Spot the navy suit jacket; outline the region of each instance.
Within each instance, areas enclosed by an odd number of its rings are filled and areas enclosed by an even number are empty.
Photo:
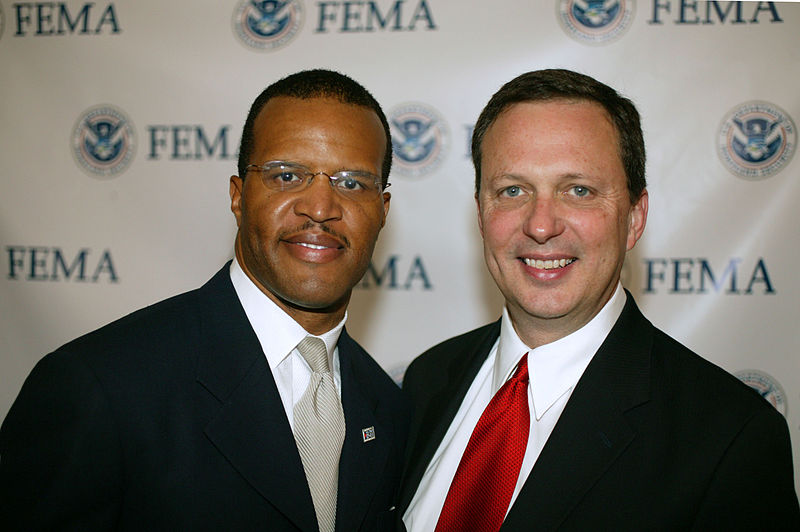
[[[0,429],[0,530],[204,530],[317,531],[316,517],[298,451],[268,363],[234,291],[226,266],[202,287],[141,310],[71,342],[41,360],[32,371]],[[346,433],[340,463],[336,530],[341,531],[374,530],[394,502],[407,430],[407,412],[399,389],[372,358],[343,331],[338,343]],[[375,440],[364,442],[361,429],[374,426]]]
[[[800,530],[800,514],[794,486],[790,441],[786,421],[769,403],[734,377],[688,350],[645,320],[629,293],[622,315],[582,375],[500,531],[607,530]],[[474,378],[500,333],[499,321],[437,345],[416,359],[407,371],[403,386],[414,407],[397,513],[402,517],[417,489],[419,483]]]

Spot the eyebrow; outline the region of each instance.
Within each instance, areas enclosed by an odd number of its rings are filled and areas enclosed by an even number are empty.
[[[493,176],[487,176],[487,181],[490,182],[505,179],[516,181],[526,181],[528,180],[524,175],[515,173],[504,172]],[[556,179],[561,181],[573,179],[585,179],[589,180],[598,177],[595,175],[576,172],[566,172],[558,175]]]
[[[261,165],[256,166],[263,166],[269,164],[274,164],[281,163],[290,166],[297,166],[308,170],[314,172],[310,165],[295,161],[279,159],[275,160],[270,160]],[[358,172],[371,175],[372,176],[380,177],[379,173],[374,172],[362,168],[352,167],[340,167],[332,172],[333,174],[345,171],[352,172]]]

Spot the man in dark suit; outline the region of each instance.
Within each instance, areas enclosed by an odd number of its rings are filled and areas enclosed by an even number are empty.
[[[647,530],[799,530],[800,525],[787,424],[773,407],[737,379],[688,350],[648,322],[619,282],[624,256],[643,234],[648,210],[644,146],[638,113],[631,102],[592,78],[562,69],[525,73],[504,86],[492,98],[476,122],[472,144],[478,216],[487,266],[506,301],[501,320],[433,347],[410,364],[403,385],[414,407],[398,507],[402,526],[410,531]]]
[[[350,292],[366,269],[389,207],[390,195],[385,190],[391,162],[389,127],[380,106],[360,84],[336,72],[317,70],[298,73],[272,84],[254,101],[244,127],[239,157],[239,175],[230,178],[231,208],[238,224],[234,259],[201,288],[145,308],[63,346],[40,361],[27,380],[0,430],[0,530],[168,530],[373,531],[389,510],[395,497],[408,421],[400,390],[344,329]]]

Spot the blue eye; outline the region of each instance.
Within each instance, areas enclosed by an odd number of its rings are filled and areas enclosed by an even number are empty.
[[[520,186],[509,186],[501,191],[501,195],[512,198],[517,197],[522,193]]]
[[[589,195],[590,194],[590,190],[586,187],[578,185],[573,187],[572,190],[575,195],[579,197],[585,197]]]

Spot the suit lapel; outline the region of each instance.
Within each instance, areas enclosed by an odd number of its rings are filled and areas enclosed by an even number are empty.
[[[488,326],[480,329],[468,337],[469,347],[463,356],[453,357],[449,366],[442,372],[436,375],[426,375],[426,383],[430,394],[426,402],[426,410],[422,412],[415,412],[408,443],[406,465],[401,484],[398,508],[400,515],[408,508],[427,467],[440,444],[476,375],[499,335],[500,320]]]
[[[608,468],[620,455],[636,435],[623,416],[626,411],[648,400],[650,391],[650,353],[652,342],[652,326],[640,313],[629,293],[627,302],[619,319],[584,372],[527,480],[504,522],[502,530],[528,530],[531,516],[536,516],[537,529],[546,530],[556,529]]]
[[[198,361],[197,382],[218,399],[223,404],[204,430],[209,439],[239,473],[266,499],[302,530],[317,531],[317,523],[301,460],[272,375],[257,338],[235,294],[226,266],[200,290],[207,291],[210,311],[203,315],[203,321],[199,326],[204,339]]]
[[[339,466],[339,480],[336,530],[349,531],[359,530],[363,519],[367,512],[371,498],[382,480],[381,475],[384,470],[391,446],[395,438],[391,424],[381,414],[379,398],[370,393],[373,388],[368,375],[362,371],[359,362],[360,349],[344,330],[338,342],[342,388],[342,401],[346,425],[346,433]],[[362,429],[374,428],[374,440],[364,441]]]

